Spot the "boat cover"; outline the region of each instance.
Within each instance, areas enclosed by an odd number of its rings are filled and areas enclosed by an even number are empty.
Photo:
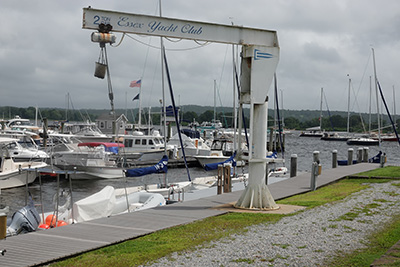
[[[231,163],[234,168],[236,166],[236,162],[234,158],[235,158],[236,154],[236,151],[230,158],[222,162],[214,163],[210,163],[205,165],[204,169],[207,171],[214,170],[218,169],[218,165],[222,165],[227,163]]]
[[[368,162],[371,163],[380,163],[382,153],[380,150],[379,153],[373,157],[368,159]],[[348,165],[348,161],[346,160],[338,160],[338,165],[339,165],[343,166]],[[357,160],[353,160],[353,164],[357,164],[358,163]]]
[[[131,169],[127,169],[125,172],[126,177],[137,177],[149,174],[156,173],[167,173],[168,169],[167,167],[168,163],[168,156],[166,155],[164,155],[162,159],[157,164],[150,167],[139,168]]]
[[[124,147],[124,144],[119,143],[101,142],[86,142],[82,143],[79,143],[78,146],[86,146],[91,147],[104,146],[106,152],[111,152],[117,154],[118,154],[118,151],[119,147]]]

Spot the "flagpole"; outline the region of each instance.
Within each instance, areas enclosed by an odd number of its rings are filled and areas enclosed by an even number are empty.
[[[141,126],[141,120],[142,104],[142,100],[141,89],[142,81],[142,77],[140,78],[139,93],[139,111],[138,126],[140,132]]]

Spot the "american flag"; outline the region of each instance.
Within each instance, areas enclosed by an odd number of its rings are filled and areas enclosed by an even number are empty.
[[[141,87],[141,79],[133,81],[131,81],[130,86],[131,87]]]

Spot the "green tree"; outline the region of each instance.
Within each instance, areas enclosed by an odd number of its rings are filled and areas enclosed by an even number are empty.
[[[300,124],[299,120],[293,117],[287,117],[289,118],[285,118],[284,121],[285,127],[289,129],[298,129],[300,128]]]
[[[211,122],[213,120],[214,116],[214,112],[212,110],[208,110],[206,111],[200,115],[198,119],[199,119],[199,123],[206,121],[210,121]]]
[[[183,117],[183,121],[189,123],[194,121],[194,120],[198,121],[198,117],[199,117],[196,112],[192,111],[187,111],[189,112],[184,112]]]

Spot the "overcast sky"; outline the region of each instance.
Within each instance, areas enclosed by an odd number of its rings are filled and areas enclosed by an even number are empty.
[[[373,73],[371,48],[375,48],[377,74],[389,106],[393,110],[393,87],[397,91],[396,98],[399,106],[400,36],[400,1],[396,0],[346,0],[324,1],[318,0],[256,1],[230,0],[209,1],[170,0],[162,2],[162,16],[230,25],[232,23],[243,26],[277,31],[280,48],[280,61],[277,68],[278,86],[283,93],[283,108],[288,109],[319,109],[321,88],[323,88],[330,110],[347,111],[347,100],[349,77],[352,81],[351,111],[368,111],[369,99],[369,78]],[[94,77],[94,67],[100,53],[99,45],[90,41],[91,30],[82,29],[82,9],[90,5],[94,8],[149,15],[158,15],[158,0],[106,0],[98,1],[72,0],[66,1],[44,0],[2,0],[0,8],[0,106],[28,107],[32,106],[65,108],[67,92],[75,109],[109,108],[107,81]],[[212,44],[199,48],[199,44],[192,41],[171,42],[165,41],[176,102],[180,104],[214,105],[214,79],[219,90],[218,106],[232,106],[232,53],[230,45]],[[128,35],[118,47],[107,47],[108,57],[116,108],[129,109],[138,107],[138,101],[131,101],[140,89],[128,87],[131,81],[142,78],[142,105],[157,107],[162,96],[161,85],[159,38]],[[121,34],[117,33],[117,43],[121,38]],[[166,102],[170,104],[169,93]]]

